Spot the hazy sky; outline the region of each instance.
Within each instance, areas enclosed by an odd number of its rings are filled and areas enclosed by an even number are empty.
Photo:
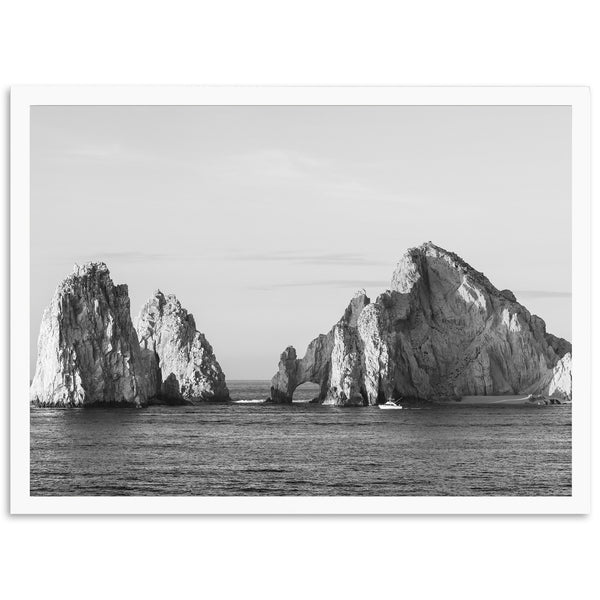
[[[133,318],[155,289],[176,294],[209,339],[228,379],[269,379],[276,370],[280,351],[293,344],[302,356],[309,341],[338,321],[354,291],[364,286],[372,299],[389,286],[395,264],[406,249],[429,240],[459,254],[500,288],[513,289],[519,301],[546,320],[549,332],[571,338],[571,107],[104,107],[38,107],[31,109],[31,362],[33,370],[40,319],[58,282],[71,272],[74,263],[105,260],[115,282],[129,284]]]

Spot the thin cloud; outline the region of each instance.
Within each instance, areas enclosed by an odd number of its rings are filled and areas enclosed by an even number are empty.
[[[159,260],[174,259],[180,260],[184,256],[164,253],[157,253],[137,251],[110,251],[108,252],[101,252],[97,254],[101,258],[105,258],[121,260],[131,262],[138,262]]]
[[[387,189],[382,189],[370,182],[362,181],[356,177],[356,173],[350,171],[346,168],[341,169],[335,160],[324,156],[308,155],[293,151],[276,148],[264,148],[253,152],[229,156],[226,161],[217,158],[211,166],[212,175],[219,174],[229,180],[243,181],[247,185],[256,185],[262,188],[275,188],[279,189],[283,186],[292,186],[297,190],[318,195],[322,202],[354,199],[365,202],[392,202],[396,205],[400,202],[407,204],[408,200],[401,200]],[[265,203],[265,200],[254,199]]]
[[[133,161],[146,160],[153,157],[153,155],[131,147],[128,147],[117,142],[107,143],[99,143],[91,144],[78,142],[70,145],[63,153],[62,158],[67,159],[77,159],[97,161],[129,162]]]
[[[570,298],[573,294],[569,291],[559,291],[537,290],[519,290],[514,292],[515,296],[525,298]]]
[[[314,175],[328,166],[328,162],[324,158],[312,156],[306,156],[299,153],[276,148],[263,149],[252,152],[230,156],[224,166],[225,172],[240,172],[251,173],[255,176],[261,176],[270,180],[274,179],[295,180]]]
[[[324,287],[361,289],[366,287],[389,288],[389,280],[373,280],[347,279],[345,280],[321,280],[298,282],[293,282],[266,284],[259,286],[251,286],[247,288],[256,291],[271,291],[279,289],[302,287]]]
[[[95,262],[102,261],[107,262],[111,261],[132,262],[151,262],[159,260],[168,261],[178,261],[191,259],[198,260],[198,257],[176,254],[135,251],[100,251],[92,253],[77,255],[65,255],[49,258],[47,262],[60,263],[70,259],[73,263],[82,264],[89,262]]]
[[[375,265],[385,265],[387,262],[376,259],[359,254],[351,253],[316,253],[275,252],[271,253],[245,253],[233,254],[225,257],[226,260],[249,261],[272,261],[287,262],[308,265],[349,265],[353,266],[360,265],[370,266]]]
[[[345,280],[320,280],[293,282],[266,284],[259,286],[251,286],[246,289],[269,291],[281,289],[300,287],[311,287],[350,288],[357,289],[370,287],[374,288],[389,289],[390,285],[389,280],[343,279]],[[538,290],[521,290],[514,292],[517,297],[526,298],[569,298],[572,296],[571,292]]]

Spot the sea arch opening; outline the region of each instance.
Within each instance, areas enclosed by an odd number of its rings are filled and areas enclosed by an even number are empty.
[[[292,393],[292,402],[297,403],[308,403],[314,400],[317,402],[321,391],[321,387],[319,384],[308,381],[297,386]]]

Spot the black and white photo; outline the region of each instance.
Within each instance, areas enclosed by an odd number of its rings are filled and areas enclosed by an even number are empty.
[[[29,326],[20,373],[28,376],[17,418],[30,427],[21,448],[28,451],[28,468],[12,475],[30,490],[23,502],[39,511],[58,498],[66,511],[86,505],[108,512],[126,497],[137,499],[132,512],[176,512],[179,498],[191,512],[302,511],[350,512],[476,512],[493,506],[492,512],[575,512],[585,506],[586,437],[580,424],[587,409],[585,356],[589,353],[581,255],[587,253],[585,185],[581,186],[587,99],[581,89],[499,89],[496,101],[493,89],[429,90],[323,89],[194,90],[179,104],[146,90],[94,102],[94,92],[73,94],[72,100],[43,102],[43,87],[16,105],[13,125],[29,138],[13,154],[28,163],[21,198],[28,205],[26,251],[30,302],[20,309]]]

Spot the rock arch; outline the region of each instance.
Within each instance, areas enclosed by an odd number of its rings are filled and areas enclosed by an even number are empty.
[[[277,372],[271,381],[271,402],[291,403],[294,390],[307,381],[320,386],[319,402],[326,404],[350,404],[361,405],[370,403],[375,404],[376,398],[371,402],[364,386],[354,383],[361,380],[360,373],[362,371],[359,333],[357,325],[360,313],[370,302],[364,291],[360,290],[351,301],[342,318],[327,334],[321,334],[310,343],[303,358],[298,358],[295,348],[291,345],[281,354]]]
[[[280,356],[278,373],[271,380],[271,401],[281,403],[291,403],[294,391],[301,385],[308,382],[316,384],[320,386],[319,401],[323,402],[327,393],[328,383],[328,366],[315,359],[322,354],[323,339],[327,336],[320,336],[310,344],[304,359],[299,359],[293,346],[288,346]]]

